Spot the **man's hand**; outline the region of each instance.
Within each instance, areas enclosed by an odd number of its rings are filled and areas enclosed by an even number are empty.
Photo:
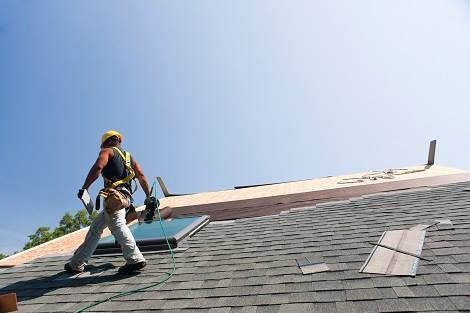
[[[151,196],[147,197],[144,203],[146,207],[145,210],[144,220],[147,221],[152,221],[155,215],[155,211],[158,207],[159,205],[159,201],[154,196]]]
[[[156,197],[152,196],[150,196],[145,199],[144,203],[147,207],[147,205],[152,207],[156,207],[157,205],[157,201]]]
[[[77,196],[80,200],[81,199],[83,195],[86,190],[87,189],[79,189],[78,194],[77,192]]]

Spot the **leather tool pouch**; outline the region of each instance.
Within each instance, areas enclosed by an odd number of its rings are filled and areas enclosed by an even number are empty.
[[[101,194],[104,198],[104,208],[107,212],[109,214],[113,214],[118,211],[124,208],[126,208],[130,206],[130,202],[127,196],[123,193],[118,190],[111,188],[106,188]]]

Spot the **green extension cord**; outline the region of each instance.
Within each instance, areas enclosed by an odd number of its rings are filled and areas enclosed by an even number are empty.
[[[159,209],[157,209],[159,222],[169,250],[171,255],[172,263],[172,270],[169,272],[165,272],[168,276],[162,280],[157,282],[152,283],[146,286],[133,289],[127,291],[121,292],[115,295],[102,300],[97,301],[93,303],[82,309],[76,311],[73,313],[80,313],[85,312],[90,309],[101,304],[112,300],[118,298],[133,294],[139,292],[140,292],[153,287],[159,287],[162,285],[172,277],[176,269],[176,262],[174,254],[165,231]],[[153,187],[157,186],[155,180],[151,188],[154,192],[154,196],[156,197],[156,188]]]

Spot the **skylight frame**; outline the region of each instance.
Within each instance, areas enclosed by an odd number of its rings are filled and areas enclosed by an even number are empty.
[[[192,218],[197,217],[195,220],[173,235],[167,235],[167,238],[163,237],[157,237],[150,239],[140,239],[136,238],[136,243],[140,250],[144,252],[153,251],[159,251],[168,250],[168,243],[172,249],[177,248],[179,243],[185,239],[192,236],[205,226],[210,222],[210,216],[206,215],[201,216],[183,216],[174,219]],[[121,249],[119,245],[115,240],[114,242],[99,243],[93,255],[105,255],[117,253],[121,253]],[[153,221],[153,223],[160,223],[157,221]]]

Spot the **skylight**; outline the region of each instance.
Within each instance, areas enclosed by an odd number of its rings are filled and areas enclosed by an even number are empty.
[[[181,240],[193,234],[206,225],[209,221],[209,216],[203,215],[205,216],[199,216],[175,218],[162,221],[164,232],[162,232],[162,228],[159,221],[155,221],[139,223],[134,224],[129,227],[136,241],[137,245],[141,251],[149,251],[168,250],[165,234],[168,239],[168,241],[172,249],[176,248]],[[114,253],[120,253],[121,251],[119,244],[115,240],[114,236],[111,235],[100,240],[94,254],[98,255]]]

